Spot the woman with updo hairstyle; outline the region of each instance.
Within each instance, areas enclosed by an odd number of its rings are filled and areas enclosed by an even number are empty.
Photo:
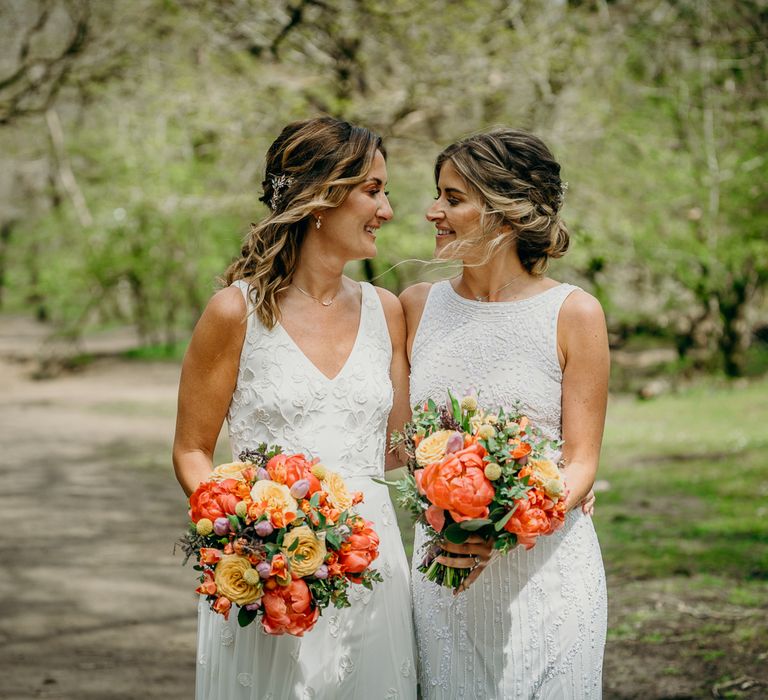
[[[387,487],[375,480],[397,463],[386,449],[390,427],[400,425],[409,417],[404,317],[400,303],[393,294],[342,275],[346,263],[375,256],[378,229],[393,217],[386,193],[387,170],[382,140],[367,129],[327,117],[288,124],[267,152],[262,201],[269,207],[266,216],[251,228],[239,256],[225,272],[226,287],[214,295],[197,324],[182,366],[173,457],[177,478],[187,495],[210,476],[217,438],[226,417],[233,458],[264,443],[321,459],[324,466],[341,474],[351,491],[363,491],[365,501],[356,508],[380,536],[379,553],[373,565],[384,579],[371,590],[352,585],[349,608],[328,607],[305,636],[269,636],[256,623],[240,628],[236,609],[225,619],[200,598],[198,618],[196,700],[231,700],[331,698],[416,698],[416,676],[408,566]]]
[[[447,147],[437,158],[435,169],[437,196],[426,217],[436,228],[436,258],[462,261],[462,273],[453,279],[410,287],[400,295],[407,319],[411,406],[426,401],[445,402],[447,388],[456,396],[476,395],[485,409],[518,407],[550,440],[563,442],[558,459],[567,487],[565,526],[550,536],[539,537],[531,550],[519,546],[505,556],[493,555],[490,544],[476,536],[459,546],[444,540],[439,561],[449,566],[473,569],[457,594],[426,579],[418,569],[425,531],[417,525],[412,574],[412,590],[422,695],[427,700],[462,698],[533,698],[600,698],[603,651],[606,631],[606,587],[601,553],[591,518],[594,500],[591,489],[596,474],[606,411],[609,357],[605,318],[598,300],[579,288],[544,276],[550,259],[564,255],[570,243],[562,212],[566,187],[557,162],[541,139],[521,130],[499,129],[466,138]]]

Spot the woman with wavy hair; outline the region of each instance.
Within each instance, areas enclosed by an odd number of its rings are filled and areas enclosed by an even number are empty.
[[[386,193],[387,171],[382,140],[367,129],[330,118],[318,118],[287,125],[267,153],[262,199],[270,209],[265,219],[253,227],[238,258],[225,273],[228,286],[213,296],[196,327],[182,367],[174,457],[177,478],[188,495],[210,474],[217,436],[226,417],[233,455],[264,442],[320,457],[324,464],[342,474],[351,489],[365,493],[359,513],[373,522],[381,541],[375,567],[385,579],[371,591],[354,585],[349,609],[328,608],[305,637],[268,636],[256,625],[240,628],[234,614],[226,621],[202,600],[199,607],[196,700],[241,700],[302,698],[416,698],[416,678],[407,563],[387,489],[372,479],[383,476],[389,426],[401,425],[408,415],[405,327],[402,309],[395,295],[343,276],[345,263],[375,256],[378,228],[393,217]]]
[[[420,557],[414,556],[412,584],[422,695],[425,699],[452,698],[569,698],[598,698],[601,693],[601,671],[606,629],[606,588],[601,554],[591,519],[591,489],[597,469],[606,407],[609,360],[605,319],[598,301],[577,287],[544,276],[549,260],[564,255],[570,240],[561,213],[565,188],[558,163],[540,139],[523,131],[501,128],[453,143],[438,156],[435,168],[437,196],[426,217],[436,228],[436,257],[463,261],[462,273],[452,280],[410,287],[400,296],[406,313],[411,374],[411,405],[428,400],[444,402],[447,388],[459,396],[475,391],[486,407],[519,405],[532,422],[553,440],[563,439],[562,465],[568,491],[566,525],[552,536],[540,537],[531,551],[519,546],[503,558],[492,556],[488,545],[476,538],[461,547],[444,541],[441,563],[462,568],[475,567],[458,596],[426,579],[417,569]],[[414,551],[418,554],[425,533],[418,527]]]

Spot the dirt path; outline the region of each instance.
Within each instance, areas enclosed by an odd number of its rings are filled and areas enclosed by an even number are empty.
[[[45,381],[29,380],[34,364],[0,358],[0,510],[3,526],[0,532],[0,550],[4,564],[0,581],[0,698],[115,699],[151,698],[186,699],[193,697],[195,606],[193,571],[172,554],[174,535],[184,527],[184,498],[173,478],[169,457],[179,367],[172,365],[99,361],[80,373]],[[0,320],[0,349],[19,358],[39,341],[34,326]]]

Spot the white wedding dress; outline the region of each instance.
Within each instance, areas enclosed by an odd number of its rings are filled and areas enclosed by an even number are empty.
[[[422,695],[425,700],[457,698],[571,700],[601,697],[602,662],[606,631],[606,591],[603,564],[592,520],[577,507],[568,514],[564,527],[552,536],[540,537],[530,552],[520,547],[492,562],[468,591],[457,595],[426,580],[417,568],[425,532],[417,526],[412,575],[412,590]],[[480,404],[489,408],[512,407],[519,401],[525,414],[550,438],[561,437],[561,372],[557,355],[557,319],[562,302],[576,287],[562,283],[534,297],[515,302],[481,303],[458,296],[448,280],[432,286],[412,348],[411,404],[431,399],[444,404],[448,388],[459,398],[469,392],[478,393]]]
[[[286,450],[320,457],[323,464],[344,476],[351,491],[363,491],[366,500],[357,510],[372,522],[381,539],[378,558],[371,564],[385,579],[370,591],[359,585],[350,586],[351,607],[339,610],[332,606],[325,609],[313,629],[302,637],[266,635],[258,622],[241,629],[237,622],[237,608],[233,608],[228,621],[210,610],[204,598],[199,605],[196,700],[376,699],[416,698],[416,669],[409,586],[409,570],[387,487],[371,480],[384,475],[387,417],[393,400],[390,377],[391,343],[383,310],[374,287],[363,282],[360,323],[356,341],[347,362],[336,377],[328,380],[308,359],[280,324],[269,332],[251,313],[241,356],[237,383],[228,414],[229,435],[235,460],[241,451],[264,442],[281,445]],[[246,284],[235,283],[245,294]]]

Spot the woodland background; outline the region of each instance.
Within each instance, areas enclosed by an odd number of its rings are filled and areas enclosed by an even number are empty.
[[[385,136],[394,218],[381,232],[377,259],[350,267],[350,273],[396,290],[449,271],[402,260],[432,256],[433,234],[423,215],[433,196],[432,163],[442,146],[468,133],[501,123],[533,130],[553,148],[569,186],[564,214],[573,235],[571,252],[551,268],[553,277],[581,285],[599,297],[607,312],[613,360],[612,387],[595,518],[609,582],[609,632],[605,672],[605,698],[765,697],[768,626],[768,377],[768,0],[273,0],[0,0],[0,512],[10,525],[0,529],[0,677],[0,698],[189,698],[194,676],[194,573],[171,555],[173,536],[184,527],[184,503],[169,466],[178,362],[195,321],[262,205],[258,202],[265,149],[287,121],[325,113],[367,125]],[[216,457],[228,461],[225,438]],[[412,528],[401,520],[407,547]]]

